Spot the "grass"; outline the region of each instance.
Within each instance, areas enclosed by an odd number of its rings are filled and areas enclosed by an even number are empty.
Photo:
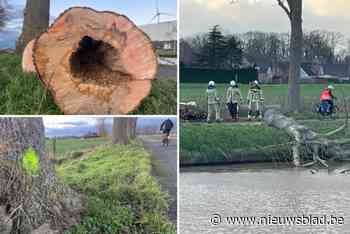
[[[196,101],[202,109],[206,110],[206,98],[205,91],[208,84],[200,83],[186,83],[180,85],[180,100],[183,102],[192,101]],[[278,104],[283,105],[286,101],[287,94],[288,90],[288,86],[285,84],[277,84],[273,85],[261,85],[264,92],[265,100],[265,104],[268,105]],[[320,94],[323,89],[325,85],[323,84],[301,84],[301,91],[302,103],[304,111],[311,113],[312,103],[318,103]],[[334,86],[336,87],[335,94],[338,98],[342,98],[343,94],[348,97],[350,92],[350,84],[335,84]],[[227,84],[217,84],[218,95],[221,96],[222,101],[226,101],[224,97],[228,86]],[[245,101],[247,96],[248,90],[248,85],[239,85],[244,99]]]
[[[155,178],[151,176],[151,161],[150,156],[144,149],[140,143],[135,142],[128,146],[118,145],[100,146],[83,158],[77,159],[67,160],[56,168],[59,176],[65,183],[85,194],[86,196],[87,212],[83,215],[81,223],[75,226],[70,230],[65,233],[69,234],[82,234],[89,233],[93,234],[136,233],[176,233],[175,228],[169,221],[167,217],[168,201],[168,195],[161,191],[160,187]],[[82,150],[86,146],[78,145],[76,150]],[[61,152],[69,152],[69,147]]]
[[[292,141],[285,132],[265,125],[244,125],[220,123],[209,124],[193,123],[181,123],[181,136],[180,141],[181,145],[180,158],[180,163],[183,165],[235,162],[239,162],[275,160],[281,161],[290,159],[289,149],[286,143]],[[325,133],[335,129],[344,123],[340,121],[305,121],[304,124],[314,130],[320,133]],[[342,136],[340,135],[334,136],[334,138]]]
[[[66,158],[70,156],[73,152],[82,151],[93,148],[110,143],[110,140],[107,138],[93,138],[89,139],[60,139],[56,140],[56,156],[54,156],[58,159]],[[52,152],[53,148],[53,141],[54,140],[50,139],[46,141],[47,152]]]
[[[62,113],[54,101],[50,93],[45,91],[45,89],[39,79],[33,74],[26,74],[22,72],[21,63],[21,56],[14,54],[0,54],[0,114],[5,115],[58,115]],[[150,94],[142,103],[134,113],[137,114],[176,114],[177,104],[177,83],[173,80],[166,79],[162,80],[157,80],[153,81],[153,86]]]

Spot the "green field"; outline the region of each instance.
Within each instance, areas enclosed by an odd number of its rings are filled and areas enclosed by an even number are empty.
[[[264,124],[259,125],[247,124],[240,124],[218,123],[211,124],[195,123],[181,123],[181,135],[180,142],[181,146],[180,153],[180,161],[181,165],[189,165],[204,164],[237,162],[260,161],[279,161],[290,160],[289,147],[285,144],[291,141],[288,135],[282,131],[268,126]],[[319,133],[326,133],[342,125],[343,121],[305,121],[304,124]],[[343,135],[342,134],[333,136],[335,138]]]
[[[55,167],[61,181],[69,185],[82,193],[86,196],[86,211],[83,215],[80,223],[73,227],[65,234],[83,234],[87,233],[98,234],[131,233],[176,233],[175,228],[170,222],[167,217],[168,201],[168,194],[162,192],[160,187],[155,178],[151,176],[151,157],[145,150],[140,142],[136,141],[131,144],[126,146],[120,145],[111,145],[108,139],[100,138],[86,140],[72,139],[57,140],[57,156],[66,158],[63,162]],[[69,157],[75,152],[85,152],[80,158]],[[49,149],[52,142],[48,141],[47,146]],[[93,150],[86,151],[88,148]]]
[[[111,141],[107,138],[93,138],[89,139],[60,139],[56,140],[56,158],[60,159],[69,157],[73,152],[78,152],[78,151],[82,152],[82,151],[95,148],[95,147],[108,144]],[[53,150],[53,141],[54,140],[50,139],[46,141],[47,150],[51,153]]]
[[[58,107],[54,102],[52,97],[49,92],[47,92],[37,77],[32,74],[23,74],[21,66],[21,56],[10,54],[0,54],[0,115],[35,115],[39,114],[52,115],[62,114]],[[153,81],[152,89],[150,94],[132,114],[176,114],[177,108],[177,83],[175,80],[167,79]]]
[[[202,109],[206,110],[206,96],[205,91],[207,87],[207,84],[199,83],[186,83],[180,85],[180,98],[181,102],[196,101]],[[278,104],[283,105],[286,101],[287,94],[288,88],[286,84],[282,84],[280,85],[261,85],[264,92],[265,100],[266,105]],[[305,111],[310,111],[311,109],[312,103],[315,103],[319,101],[319,97],[322,90],[325,86],[324,84],[301,84],[301,93],[303,109]],[[350,95],[350,84],[334,84],[335,88],[335,94],[338,98],[349,97]],[[225,102],[225,94],[229,84],[218,84],[217,86],[218,94],[223,102]],[[246,101],[248,90],[248,85],[240,85],[240,89],[241,89],[244,100]]]

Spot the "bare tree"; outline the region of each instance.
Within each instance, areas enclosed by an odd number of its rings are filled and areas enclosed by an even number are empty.
[[[6,22],[7,18],[6,5],[5,6],[6,1],[5,3],[0,2],[0,31],[1,29],[1,28],[5,27]]]
[[[290,54],[290,59],[288,89],[288,103],[287,110],[292,111],[299,111],[300,107],[300,85],[299,83],[302,58],[303,42],[302,16],[302,0],[277,0],[279,5],[285,12],[290,20],[291,27]]]
[[[71,190],[61,185],[57,182],[53,167],[48,156],[45,152],[45,139],[43,122],[41,118],[0,118],[0,212],[6,216],[6,221],[4,221],[4,217],[0,217],[0,227],[6,224],[7,231],[2,230],[1,233],[29,233],[45,225],[57,224],[51,229],[56,229],[60,227],[67,227],[77,222],[76,218],[70,219],[72,217],[79,217],[82,207],[81,198]]]
[[[129,143],[128,130],[128,118],[116,117],[113,120],[113,125],[112,140],[113,144],[123,144],[125,145]]]
[[[108,119],[100,117],[102,118],[97,118],[96,123],[96,128],[98,136],[103,137],[107,137],[108,133],[107,126],[106,120],[107,122],[107,120]]]
[[[24,20],[23,24],[22,33],[19,38],[17,42],[16,47],[17,52],[22,52],[27,44],[33,39],[38,36],[47,29],[49,25],[50,11],[50,0],[27,0],[27,1],[24,13]]]
[[[132,118],[128,118],[128,135],[129,139],[135,139],[136,137],[136,132],[137,122],[137,118],[135,117],[130,117]]]
[[[290,62],[289,71],[288,92],[288,96],[287,111],[299,111],[300,105],[300,86],[299,82],[300,78],[300,71],[302,59],[303,43],[302,13],[302,0],[276,0],[279,6],[284,10],[288,17],[290,21],[291,26],[290,49]],[[230,0],[231,4],[239,2],[237,0]]]

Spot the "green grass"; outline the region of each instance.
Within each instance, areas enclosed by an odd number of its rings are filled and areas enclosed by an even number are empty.
[[[283,131],[264,125],[244,125],[221,123],[208,124],[198,123],[181,123],[181,136],[180,141],[181,145],[180,156],[181,165],[192,164],[222,163],[229,162],[238,162],[274,160],[285,160],[290,159],[287,143],[291,141],[288,135]],[[304,124],[314,130],[320,133],[325,133],[335,129],[344,123],[340,121],[305,121]],[[333,138],[335,138],[343,135],[338,135]]]
[[[208,84],[200,83],[186,83],[180,85],[180,99],[182,102],[193,101],[197,102],[201,108],[206,109],[206,98],[205,91]],[[286,84],[276,85],[261,85],[264,92],[265,100],[266,105],[278,104],[283,105],[286,101],[287,94],[288,90],[288,86]],[[320,94],[325,86],[324,84],[301,84],[301,93],[303,109],[310,112],[311,111],[312,103],[318,103]],[[335,84],[334,86],[336,87],[335,94],[338,98],[342,98],[343,94],[348,98],[350,95],[350,84]],[[221,98],[222,101],[226,101],[225,99],[226,89],[228,88],[228,84],[217,84],[218,95],[223,98]],[[248,91],[248,85],[240,85],[240,89],[241,89],[244,100],[246,100],[247,95]]]
[[[177,83],[175,80],[165,79],[163,80],[157,80],[153,81],[153,84],[151,92],[149,96],[145,98],[137,110],[132,114],[155,114],[162,115],[160,114],[172,115],[176,115],[177,111]]]
[[[45,89],[39,79],[33,74],[26,74],[22,72],[21,63],[21,57],[14,54],[0,54],[0,114],[5,115],[36,115],[40,114],[51,115],[58,115],[62,113],[54,101],[50,93],[45,91]],[[177,104],[177,83],[173,80],[165,79],[163,80],[155,80],[152,87],[151,94],[146,98],[135,112],[135,114],[176,114]]]
[[[110,143],[110,140],[106,138],[92,138],[90,139],[57,139],[56,142],[56,158],[59,159],[69,157],[72,153],[85,150],[94,148],[105,144]],[[53,148],[53,141],[54,140],[50,139],[46,141],[46,145],[48,152],[52,152]]]
[[[140,143],[136,142],[127,146],[117,145],[101,146],[82,159],[67,160],[62,164],[57,167],[57,172],[63,182],[75,188],[86,195],[87,212],[83,215],[81,223],[73,227],[67,234],[82,234],[89,233],[93,234],[136,233],[176,233],[175,228],[169,221],[167,217],[168,201],[168,195],[161,191],[160,187],[155,178],[151,176],[151,161],[150,156],[144,149]]]

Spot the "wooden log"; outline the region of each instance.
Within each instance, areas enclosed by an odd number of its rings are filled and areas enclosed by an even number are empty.
[[[152,43],[146,34],[142,31],[130,20],[125,16],[110,11],[98,11],[85,7],[73,7],[62,13],[47,31],[39,36],[34,43],[33,53],[34,65],[40,78],[52,93],[56,103],[65,114],[125,114],[135,109],[151,90],[151,80],[155,78],[157,72],[158,62]]]

